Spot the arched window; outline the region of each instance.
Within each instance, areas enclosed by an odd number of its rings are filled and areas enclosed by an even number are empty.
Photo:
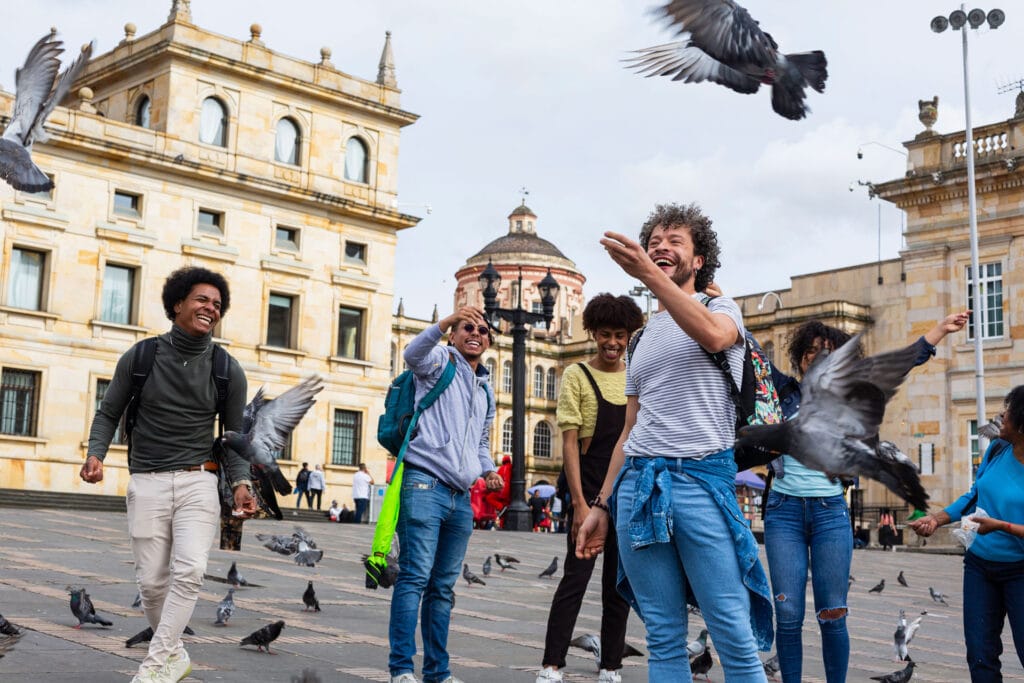
[[[513,370],[511,361],[505,361],[503,364],[502,379],[502,391],[505,393],[511,393],[513,389]]]
[[[513,422],[512,418],[507,418],[503,423],[502,428],[501,447],[502,453],[511,454],[512,450],[513,432]]]
[[[350,137],[346,144],[344,174],[344,179],[363,183],[368,183],[368,151],[364,142],[357,137]]]
[[[150,128],[151,116],[151,101],[149,97],[144,94],[139,100],[136,106],[135,113],[135,125],[146,128]]]
[[[199,138],[201,143],[225,147],[227,143],[227,113],[223,104],[217,98],[209,97],[202,102]]]
[[[547,422],[541,421],[536,426],[534,430],[533,443],[533,451],[534,457],[543,458],[551,458],[551,428]]]
[[[547,372],[546,391],[546,398],[549,400],[555,400],[556,396],[556,372],[555,368],[549,368]]]
[[[485,366],[488,372],[488,381],[493,390],[496,380],[496,362],[494,358],[490,358],[485,361]]]
[[[545,370],[540,366],[535,366],[533,374],[533,396],[536,398],[544,398],[545,384]]]
[[[289,118],[283,118],[278,121],[276,128],[275,152],[275,161],[293,165],[299,165],[300,132],[296,123]]]

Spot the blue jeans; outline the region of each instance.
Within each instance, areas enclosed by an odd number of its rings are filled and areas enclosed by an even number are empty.
[[[390,647],[389,668],[392,676],[414,672],[413,658],[416,653],[415,631],[419,612],[424,652],[423,677],[426,683],[442,680],[450,675],[447,645],[451,610],[454,602],[453,588],[459,577],[472,529],[473,515],[468,492],[455,491],[423,471],[406,467],[402,479],[401,504],[397,527],[400,544],[399,573],[392,595],[389,630]]]
[[[647,632],[649,683],[686,683],[692,681],[685,644],[688,618],[684,574],[698,602],[729,683],[766,682],[750,623],[750,596],[743,583],[733,541],[720,508],[693,477],[676,469],[670,462],[673,533],[669,543],[655,543],[638,550],[631,549],[629,523],[638,471],[627,467],[620,476],[616,496],[616,528],[621,564],[628,578]]]
[[[355,515],[354,519],[355,523],[368,523],[367,513],[369,505],[369,498],[354,498],[355,506]]]
[[[1002,681],[1000,657],[1003,651],[1001,637],[1004,621],[1008,616],[1018,658],[1024,666],[1024,562],[997,562],[985,560],[968,551],[964,558],[963,601],[963,615],[967,660],[973,683],[986,683]]]
[[[805,613],[805,601],[808,567],[810,563],[815,607],[821,636],[824,667],[827,683],[843,683],[846,679],[850,647],[847,625],[847,595],[853,540],[848,508],[842,495],[827,497],[797,497],[771,491],[767,499],[765,517],[765,546],[775,602],[776,622],[776,645],[783,683],[799,683],[802,675],[802,629]],[[841,615],[825,614],[834,618],[821,618],[828,610],[841,610]]]

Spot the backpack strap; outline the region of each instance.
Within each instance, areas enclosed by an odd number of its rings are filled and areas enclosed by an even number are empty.
[[[449,351],[449,361],[437,382],[424,396],[416,408],[416,413],[422,413],[433,404],[452,382],[456,373],[456,361],[453,352]],[[410,432],[413,427],[410,426]]]
[[[157,337],[151,337],[143,340],[135,346],[130,366],[131,372],[131,388],[127,405],[124,414],[124,431],[126,439],[128,461],[129,465],[131,461],[132,441],[132,434],[137,418],[142,389],[146,382],[154,364],[157,341]]]
[[[220,345],[214,344],[213,348],[211,373],[216,387],[217,396],[216,401],[216,409],[218,416],[219,435],[223,436],[225,428],[224,421],[224,414],[228,392],[230,385],[230,355]]]
[[[635,332],[627,344],[627,362],[629,362],[643,333],[646,328],[646,324]]]
[[[710,357],[715,364],[719,367],[724,374],[727,380],[730,393],[730,397],[735,407],[738,421],[747,417],[743,412],[740,388],[737,385],[731,371],[731,367],[725,351],[720,351],[712,353],[701,347]],[[747,353],[749,355],[749,347],[746,338],[744,338],[744,347],[745,361]],[[705,295],[704,304],[706,308],[715,297],[710,297]]]

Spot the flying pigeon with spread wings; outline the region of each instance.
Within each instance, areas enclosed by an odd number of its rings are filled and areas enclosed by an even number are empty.
[[[16,71],[16,89],[15,100],[9,123],[0,139],[0,177],[16,189],[25,192],[40,192],[50,190],[54,183],[32,161],[30,151],[34,141],[46,142],[48,138],[43,126],[48,116],[63,99],[91,56],[92,44],[84,46],[79,56],[63,73],[59,73],[63,42],[57,39],[54,30],[35,43],[21,68]]]
[[[747,10],[732,0],[672,0],[655,12],[668,20],[682,38],[678,41],[638,50],[636,56],[626,60],[629,67],[646,76],[669,76],[672,80],[690,83],[710,81],[744,94],[756,93],[763,83],[772,87],[772,106],[775,112],[790,120],[803,119],[810,110],[804,102],[808,85],[819,93],[824,91],[827,75],[827,59],[822,51],[783,54],[770,34],[763,32]]]

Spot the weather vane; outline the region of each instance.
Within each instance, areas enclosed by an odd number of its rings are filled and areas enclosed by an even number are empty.
[[[526,206],[525,205],[525,199],[526,197],[529,193],[528,189],[524,186],[522,186],[519,191],[521,195],[522,201],[522,205]]]

